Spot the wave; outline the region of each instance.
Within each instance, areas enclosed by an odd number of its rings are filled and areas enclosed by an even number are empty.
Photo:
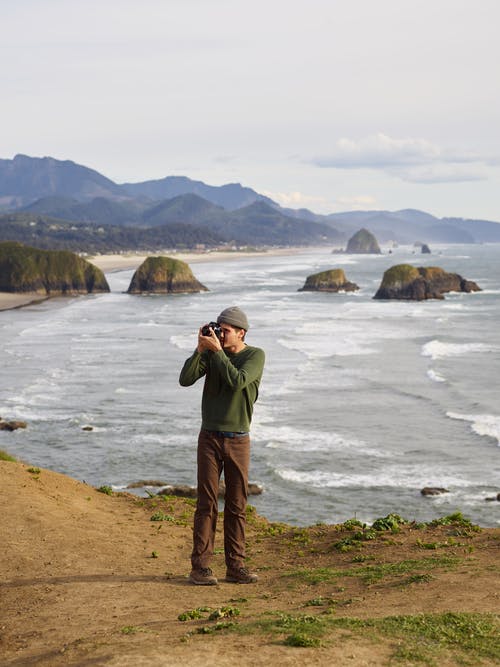
[[[448,357],[464,355],[469,353],[486,352],[492,351],[492,347],[482,343],[447,343],[436,339],[425,344],[422,348],[422,355],[430,358],[434,360],[440,359]]]
[[[306,430],[302,430],[288,426],[274,427],[272,423],[268,426],[261,422],[252,428],[254,438],[265,442],[265,448],[269,449],[298,452],[337,452],[347,450],[353,452],[358,456],[362,455],[377,458],[387,458],[394,455],[368,446],[364,441],[353,438],[349,438],[337,433]]]
[[[181,350],[189,350],[193,351],[197,344],[197,339],[196,335],[192,334],[188,334],[184,335],[174,335],[170,336],[169,341],[173,346]]]
[[[432,467],[416,466],[406,467],[390,466],[381,471],[375,472],[354,474],[346,472],[339,473],[316,470],[306,472],[287,468],[276,469],[276,474],[286,481],[317,488],[344,488],[348,487],[371,488],[391,487],[420,489],[426,486],[438,485],[446,488],[475,486],[476,483],[462,477],[445,474],[440,474]]]
[[[428,375],[429,379],[435,382],[442,383],[447,382],[446,378],[441,375],[432,369],[427,370],[427,377]]]
[[[471,428],[477,435],[489,437],[495,439],[500,447],[500,416],[484,414],[474,415],[467,415],[451,412],[447,412],[446,414],[449,418],[471,422]]]

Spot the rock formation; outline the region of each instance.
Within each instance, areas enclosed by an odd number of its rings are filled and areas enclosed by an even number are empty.
[[[359,289],[358,285],[348,281],[343,270],[341,269],[330,269],[308,276],[304,285],[299,291],[313,291],[334,292],[338,292],[342,291],[346,292],[355,291]]]
[[[421,253],[424,254],[431,254],[431,251],[428,245],[424,243],[421,246]]]
[[[128,289],[128,293],[133,294],[153,294],[188,293],[204,291],[208,291],[206,287],[199,282],[194,276],[188,264],[182,261],[168,257],[148,257],[135,272]]]
[[[16,242],[1,242],[0,247],[0,291],[9,292],[31,292],[47,296],[74,295],[110,291],[109,286],[102,271],[86,260],[71,251],[53,251],[36,249]]]
[[[441,495],[450,492],[446,489],[441,487],[425,487],[421,489],[421,495],[426,496],[432,496]]]
[[[346,253],[353,254],[382,254],[376,237],[371,232],[364,228],[362,228],[353,235],[349,240],[347,244]]]
[[[416,267],[406,264],[400,264],[392,267],[385,272],[380,286],[374,297],[376,299],[422,300],[429,299],[443,299],[446,292],[466,292],[481,291],[476,283],[465,279],[457,274],[449,273],[438,267]]]
[[[7,421],[0,417],[0,430],[10,431],[14,431],[20,428],[24,429],[27,428],[27,422],[15,420],[11,421]]]
[[[186,497],[197,498],[197,488],[186,485],[168,485],[155,495],[171,495],[181,497]],[[262,487],[254,483],[248,483],[248,495],[258,495],[262,494]],[[218,493],[219,497],[223,498],[225,494],[225,483],[222,479],[219,484],[219,491]]]

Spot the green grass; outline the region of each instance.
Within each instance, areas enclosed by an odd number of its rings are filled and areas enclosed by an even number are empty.
[[[107,495],[113,495],[113,491],[111,486],[107,485],[103,485],[98,488],[97,489],[98,492],[103,493]]]
[[[306,614],[294,615],[277,611],[268,613],[262,618],[255,621],[233,626],[233,630],[246,634],[262,632],[279,637],[286,646],[316,647],[324,646],[349,639],[355,642],[361,639],[377,643],[388,641],[392,653],[387,664],[419,664],[436,667],[445,659],[454,664],[470,665],[476,667],[484,660],[500,661],[500,624],[498,616],[491,614],[463,613],[423,614],[403,616],[392,616],[378,619],[336,618],[330,614]]]
[[[0,461],[15,462],[16,462],[16,459],[3,450],[0,450]]]
[[[362,620],[356,619],[328,619],[329,627],[354,630],[355,634],[368,631],[372,637],[383,637],[397,642],[393,657],[400,660],[418,662],[425,665],[438,665],[444,655],[452,656],[457,664],[479,665],[483,659],[500,661],[500,623],[498,617],[491,614],[457,613],[448,612],[441,614],[422,614],[411,616],[396,616],[379,619]]]
[[[447,569],[452,568],[462,561],[460,558],[446,555],[405,560],[393,563],[372,564],[344,569],[326,567],[314,568],[298,568],[283,575],[284,577],[291,578],[303,583],[315,585],[322,583],[330,583],[342,577],[358,577],[367,585],[373,584],[387,578],[392,579],[408,575],[418,575],[431,570],[441,568]]]

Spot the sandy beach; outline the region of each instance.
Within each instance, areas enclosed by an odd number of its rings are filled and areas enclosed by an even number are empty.
[[[235,260],[243,257],[254,256],[280,256],[294,254],[304,249],[298,248],[280,248],[252,252],[246,251],[217,251],[181,253],[174,252],[164,253],[152,253],[146,254],[142,253],[112,254],[99,255],[85,258],[106,273],[125,270],[135,269],[149,256],[161,254],[181,260],[189,264],[230,259]],[[18,308],[48,298],[36,293],[16,293],[0,292],[0,311]]]

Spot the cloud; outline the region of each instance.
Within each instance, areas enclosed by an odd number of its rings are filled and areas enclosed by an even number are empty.
[[[338,196],[334,198],[328,198],[312,195],[308,195],[298,191],[288,192],[290,193],[262,190],[258,190],[263,194],[267,196],[285,208],[301,209],[299,208],[309,208],[317,213],[322,213],[327,214],[333,211],[377,209],[380,208],[376,198],[370,195]]]
[[[357,141],[347,138],[341,138],[327,155],[319,156],[310,161],[315,165],[323,168],[346,169],[371,169],[380,170],[406,181],[421,183],[475,181],[487,179],[483,166],[485,161],[478,156],[467,152],[458,153],[441,147],[425,139],[419,138],[411,138],[395,139],[381,132]]]
[[[483,167],[477,164],[471,165],[438,163],[412,167],[396,171],[394,169],[394,174],[403,180],[415,183],[451,183],[480,181],[487,180],[487,176]]]
[[[263,190],[260,192],[274,201],[285,207],[296,208],[306,208],[309,206],[318,206],[322,208],[331,204],[331,203],[327,198],[305,194],[298,191],[294,191],[289,193],[283,192],[274,192]]]
[[[340,196],[335,199],[335,203],[343,209],[356,210],[360,210],[373,209],[378,207],[377,199],[370,195],[360,195],[358,196]]]

